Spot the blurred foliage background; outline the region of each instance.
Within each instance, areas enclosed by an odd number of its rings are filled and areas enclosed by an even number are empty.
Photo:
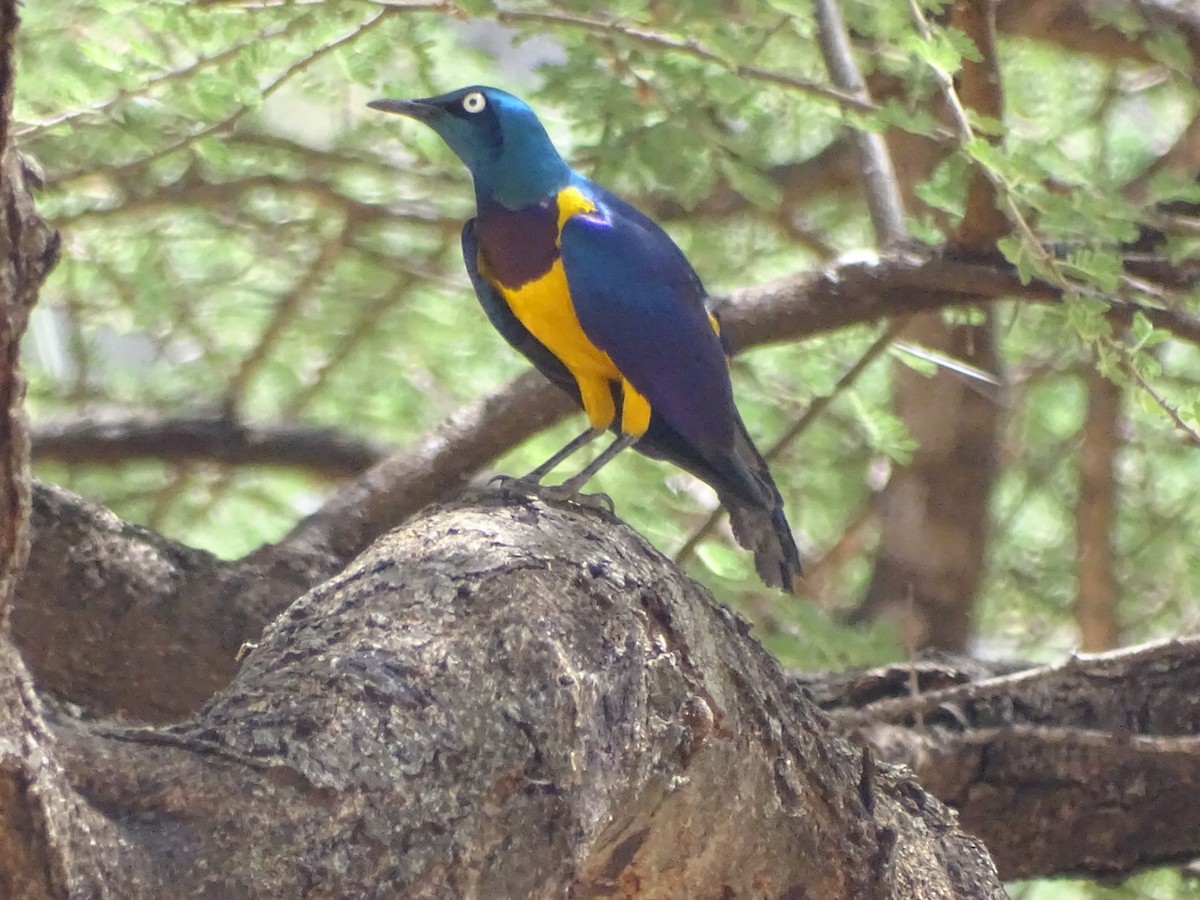
[[[1200,315],[1191,267],[1197,263],[1197,49],[1171,21],[1147,16],[1145,4],[1043,3],[1041,19],[999,6],[1003,117],[971,121],[980,139],[968,142],[946,118],[938,77],[979,54],[951,24],[946,5],[923,3],[933,33],[923,38],[908,0],[847,0],[841,5],[876,107],[864,113],[821,93],[828,80],[808,2],[560,3],[325,2],[141,3],[125,0],[61,0],[24,7],[17,96],[18,144],[45,172],[39,208],[64,236],[64,258],[44,291],[27,344],[34,437],[108,421],[113,434],[36,444],[37,473],[185,543],[234,558],[279,537],[348,473],[344,460],[300,466],[168,452],[124,452],[130,433],[193,417],[289,431],[297,442],[332,430],[368,456],[402,448],[467,402],[526,369],[482,317],[462,269],[457,235],[473,204],[468,175],[450,152],[422,127],[364,109],[369,98],[426,96],[478,81],[503,87],[529,99],[576,167],[655,214],[684,248],[715,295],[877,250],[845,136],[847,124],[888,132],[915,238],[940,246],[955,232],[971,167],[986,167],[1012,229],[999,248],[1022,273],[1068,286],[1066,304],[999,303],[934,318],[995,342],[995,367],[915,338],[895,343],[772,461],[813,580],[812,603],[786,603],[758,586],[749,558],[718,529],[687,563],[697,578],[757,620],[762,638],[787,663],[817,670],[886,661],[928,645],[867,603],[886,527],[889,477],[912,462],[924,439],[899,411],[947,377],[994,410],[982,437],[996,466],[979,497],[992,527],[980,532],[979,582],[956,595],[970,621],[972,653],[1054,660],[1081,644],[1081,592],[1089,563],[1107,565],[1108,644],[1197,631],[1200,587],[1197,346],[1136,316],[1126,329],[1105,316],[1117,301]],[[734,372],[739,405],[761,448],[771,447],[874,341],[875,323],[739,355]],[[669,554],[678,550],[712,510],[714,496],[682,473],[628,453],[592,485],[614,497],[617,512]],[[1182,874],[1161,871],[1110,890],[1075,882],[1013,886],[1018,898],[1200,896]],[[1080,460],[1088,426],[1107,436],[1111,522],[1082,545],[1080,523],[1090,521]],[[576,419],[498,457],[493,471],[522,473],[577,431]],[[1079,22],[1048,11],[1088,6]]]

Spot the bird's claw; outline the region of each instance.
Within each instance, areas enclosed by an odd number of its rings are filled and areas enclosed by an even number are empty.
[[[501,474],[497,474],[487,481],[488,486],[496,486],[501,490],[506,491],[520,489],[530,490],[538,487],[537,483],[521,477]]]

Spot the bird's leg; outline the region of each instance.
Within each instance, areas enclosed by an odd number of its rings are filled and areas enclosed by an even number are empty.
[[[580,449],[593,441],[603,433],[604,429],[594,428],[588,428],[545,461],[526,475],[522,480],[538,483],[556,467]]]
[[[633,446],[639,436],[632,434],[623,434],[604,449],[599,456],[582,468],[578,474],[574,475],[553,489],[555,494],[563,494],[566,498],[577,499],[580,494],[580,488],[587,484],[588,480],[608,464],[627,446]],[[596,498],[605,498],[608,511],[612,512],[612,500],[602,494],[595,494]]]
[[[523,477],[500,475],[492,478],[490,482],[505,488],[538,487],[540,483],[553,469],[580,449],[590,443],[603,433],[603,429],[589,428],[574,438],[548,459]]]

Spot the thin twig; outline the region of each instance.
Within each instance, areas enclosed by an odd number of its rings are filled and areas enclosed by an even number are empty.
[[[290,36],[296,30],[311,23],[316,11],[307,11],[276,30],[257,33],[250,39],[233,45],[213,55],[199,58],[184,66],[161,73],[132,88],[120,88],[113,96],[82,108],[66,111],[48,119],[22,126],[16,133],[17,138],[26,139],[36,137],[55,127],[107,112],[123,101],[135,98],[145,98],[153,91],[163,86],[187,80],[208,69],[225,63],[250,47],[259,47],[265,42]]]
[[[249,383],[268,357],[287,326],[299,315],[304,305],[320,285],[327,274],[340,257],[346,242],[347,230],[344,224],[336,235],[323,241],[317,253],[308,267],[289,291],[278,299],[274,307],[272,317],[255,346],[230,379],[224,394],[225,411],[234,418]]]
[[[307,382],[285,403],[280,411],[282,417],[286,419],[297,418],[314,398],[319,395],[329,380],[358,347],[365,338],[375,333],[379,322],[407,299],[411,290],[419,281],[409,272],[398,273],[395,285],[387,286],[385,298],[366,303],[361,308],[354,324],[327,353],[322,364]]]
[[[1113,345],[1120,355],[1123,369],[1134,381],[1170,419],[1176,427],[1191,444],[1200,447],[1200,433],[1183,419],[1177,408],[1164,398],[1144,377],[1133,364],[1128,349],[1114,341]]]
[[[863,112],[878,111],[875,105],[851,93],[832,89],[823,84],[802,79],[784,73],[746,64],[733,63],[694,38],[683,39],[647,29],[611,20],[587,17],[565,13],[505,9],[497,11],[496,20],[502,24],[526,22],[559,27],[577,28],[594,33],[616,36],[644,46],[683,54],[715,64],[739,76],[752,80],[761,81],[836,102],[843,107]],[[390,0],[375,0],[382,5],[391,6]]]
[[[107,175],[115,180],[120,181],[136,170],[189,146],[202,139],[231,129],[257,106],[243,103],[227,116],[161,147],[149,154],[127,163],[108,168],[90,171],[87,176]],[[389,17],[389,8],[385,7],[347,33],[324,44],[290,66],[264,86],[259,96],[264,101],[291,80],[328,54],[368,33]],[[60,183],[75,176],[69,173],[56,179]]]
[[[867,205],[878,246],[887,247],[903,241],[908,234],[904,203],[887,145],[881,134],[854,128],[853,136],[859,155]],[[850,40],[837,0],[814,0],[819,42],[830,76],[840,90],[868,105],[872,105],[867,87],[852,54]]]

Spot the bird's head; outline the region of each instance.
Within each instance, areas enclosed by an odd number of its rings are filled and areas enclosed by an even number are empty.
[[[402,115],[423,122],[436,132],[468,167],[474,179],[477,198],[481,201],[496,201],[508,208],[515,209],[542,201],[570,183],[572,172],[553,145],[543,126],[529,106],[515,96],[492,87],[472,86],[434,97],[414,100],[381,99],[367,103],[370,108]]]

